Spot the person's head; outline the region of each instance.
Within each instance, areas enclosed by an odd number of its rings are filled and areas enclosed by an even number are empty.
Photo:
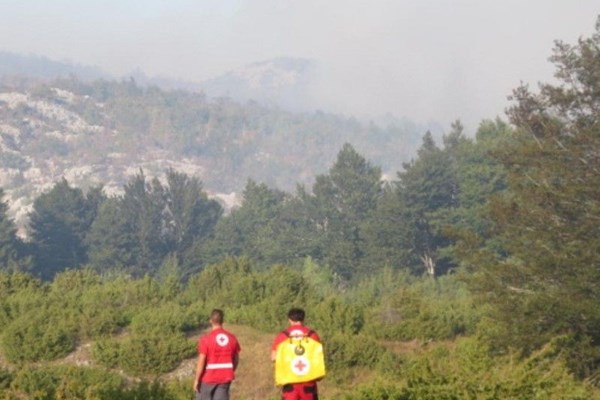
[[[220,309],[213,309],[210,315],[210,321],[212,325],[222,325],[224,320],[224,312]]]
[[[305,312],[303,309],[299,308],[293,308],[289,310],[288,315],[288,319],[292,322],[299,323],[303,323],[305,318]]]

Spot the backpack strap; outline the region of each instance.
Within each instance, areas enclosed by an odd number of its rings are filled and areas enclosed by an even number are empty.
[[[313,334],[317,334],[316,333],[314,330],[310,329],[309,331],[304,334],[303,333],[302,339],[311,337]],[[288,329],[286,329],[281,332],[281,333],[285,335],[290,340],[290,344],[292,342],[292,338]]]
[[[282,331],[281,334],[285,335],[289,340],[291,344],[292,342],[292,338],[288,329],[286,329]]]

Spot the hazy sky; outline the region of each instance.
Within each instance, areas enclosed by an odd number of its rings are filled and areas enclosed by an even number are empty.
[[[436,120],[446,126],[458,117],[473,131],[482,118],[503,117],[510,91],[522,81],[533,84],[551,79],[554,68],[548,61],[555,38],[570,43],[591,33],[600,10],[600,0],[222,0],[0,0],[0,50],[41,55],[57,60],[97,66],[119,77],[139,68],[148,75],[200,81],[253,62],[284,56],[311,58],[321,67],[319,103],[328,110],[361,116],[389,113],[422,122]]]

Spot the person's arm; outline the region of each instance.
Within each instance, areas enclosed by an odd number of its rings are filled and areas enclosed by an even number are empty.
[[[233,367],[234,372],[237,368],[239,361],[239,354],[237,353],[235,354],[234,354],[232,362],[233,366]]]
[[[276,354],[277,354],[276,350],[272,350],[271,353],[271,361],[274,362],[276,361]]]
[[[199,392],[200,388],[201,378],[205,368],[206,362],[206,355],[202,353],[200,353],[198,359],[195,378],[194,381],[194,391]]]

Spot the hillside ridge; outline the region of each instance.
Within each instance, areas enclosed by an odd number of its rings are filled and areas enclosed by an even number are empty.
[[[141,171],[148,177],[162,177],[169,168],[201,179],[208,194],[221,200],[227,209],[239,203],[239,194],[249,178],[283,190],[293,191],[297,184],[311,184],[315,176],[326,171],[345,141],[351,143],[361,152],[391,174],[400,169],[403,161],[408,161],[420,142],[422,132],[417,126],[405,121],[383,127],[325,113],[295,114],[250,103],[244,105],[227,100],[210,101],[202,94],[140,87],[133,81],[98,81],[89,85],[71,77],[48,84],[17,85],[0,87],[0,182],[17,225],[24,226],[35,197],[63,178],[73,185],[85,189],[102,184],[107,195],[119,195],[130,178]]]

